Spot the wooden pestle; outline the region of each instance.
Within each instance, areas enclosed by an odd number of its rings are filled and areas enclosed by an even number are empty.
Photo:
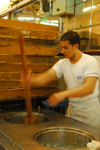
[[[24,48],[24,40],[23,35],[20,31],[19,37],[20,47],[21,58],[22,62],[23,73],[24,77],[26,81],[24,82],[26,82],[25,87],[25,100],[26,104],[27,116],[24,123],[27,124],[34,124],[36,121],[36,117],[32,117],[32,105],[31,101],[30,88],[30,78],[29,80],[25,78],[27,78],[28,70],[26,63],[26,60]]]

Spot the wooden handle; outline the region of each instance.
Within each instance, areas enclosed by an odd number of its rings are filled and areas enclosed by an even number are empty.
[[[23,69],[23,70],[26,74],[28,69],[27,68],[25,55],[24,46],[24,38],[22,33],[20,32],[19,36],[20,48],[21,57]]]
[[[24,40],[23,35],[21,32],[19,36],[20,48],[20,50],[22,63],[23,68],[22,66],[24,73],[26,81],[25,92],[26,107],[26,109],[28,114],[25,120],[25,124],[29,124],[35,122],[33,121],[32,120],[32,107],[31,100],[30,96],[31,98],[30,93],[30,81],[27,79],[26,78],[27,78],[28,68],[27,68],[25,55],[24,48]]]

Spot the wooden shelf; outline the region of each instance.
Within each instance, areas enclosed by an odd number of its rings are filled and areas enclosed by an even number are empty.
[[[83,53],[91,55],[100,55],[100,50],[96,50],[92,51],[82,51]],[[61,53],[58,53],[57,56],[65,56]]]
[[[92,51],[83,51],[83,53],[93,55],[100,55],[100,50],[96,50]]]

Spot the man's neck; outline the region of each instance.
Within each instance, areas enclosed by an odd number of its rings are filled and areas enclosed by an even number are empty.
[[[79,49],[75,54],[70,60],[71,63],[74,64],[78,62],[81,58],[82,57],[82,53]]]

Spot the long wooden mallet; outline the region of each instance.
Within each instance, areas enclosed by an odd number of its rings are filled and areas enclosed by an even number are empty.
[[[35,118],[32,117],[32,106],[31,102],[30,89],[30,82],[28,81],[24,81],[26,82],[25,89],[25,100],[26,104],[27,116],[24,123],[26,124],[30,124],[33,123],[34,125],[35,121]],[[22,33],[20,32],[19,36],[20,48],[21,57],[22,63],[23,73],[25,80],[27,80],[26,77],[27,79],[28,68],[26,64],[26,60],[24,48],[24,38]]]

